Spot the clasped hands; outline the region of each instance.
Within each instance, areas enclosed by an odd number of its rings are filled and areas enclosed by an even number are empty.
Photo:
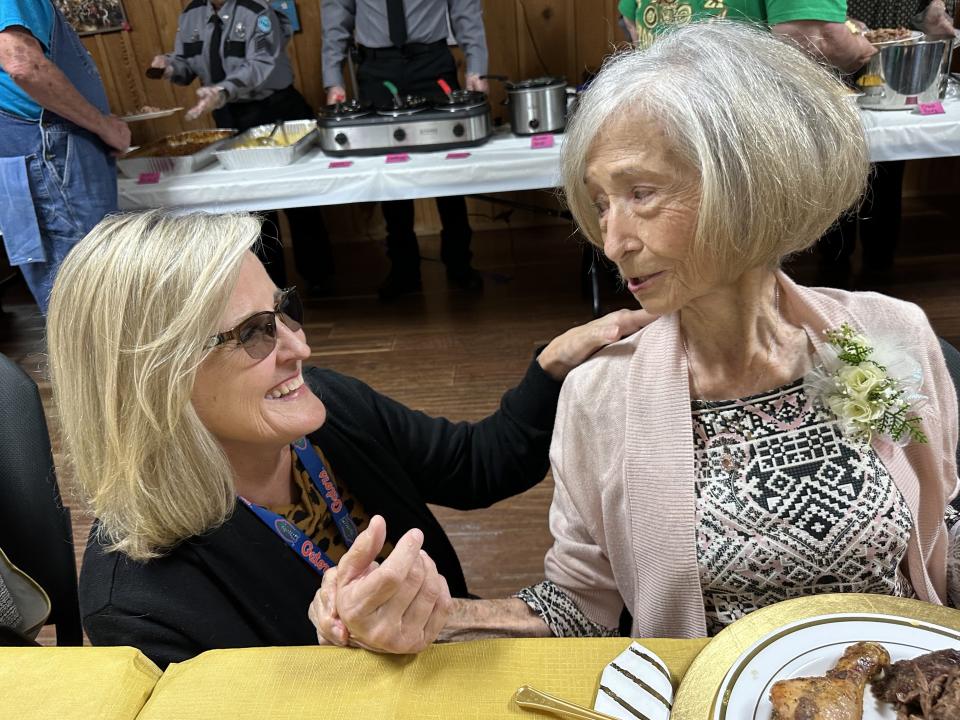
[[[326,571],[321,586],[309,608],[308,616],[316,628],[319,643],[358,647],[378,652],[406,654],[420,652],[435,640],[445,625],[453,604],[446,581],[431,558],[422,550],[423,534],[419,529],[412,529],[402,536],[387,559],[380,565],[375,559],[383,548],[386,537],[386,524],[382,517],[375,515],[336,567]]]

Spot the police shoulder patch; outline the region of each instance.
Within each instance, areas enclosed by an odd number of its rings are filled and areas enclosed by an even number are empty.
[[[265,33],[269,33],[272,28],[272,22],[267,14],[263,14],[258,17],[257,22],[257,28],[259,32]]]

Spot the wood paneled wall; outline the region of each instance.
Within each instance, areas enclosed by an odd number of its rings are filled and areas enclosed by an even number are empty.
[[[602,60],[624,37],[619,26],[615,0],[484,0],[484,17],[490,58],[489,73],[522,79],[546,74],[565,75],[570,83],[580,83],[585,72],[597,70]],[[172,49],[178,17],[187,0],[125,0],[130,30],[87,37],[84,41],[102,72],[113,111],[122,116],[143,106],[172,107],[193,105],[196,85],[184,89],[163,81],[148,81],[143,74],[154,55]],[[296,76],[296,85],[314,107],[323,104],[320,0],[296,0],[302,30],[293,37],[289,50]],[[960,163],[952,159],[911,164],[906,187],[909,194],[957,193],[960,188]],[[325,211],[336,239],[381,237],[383,232],[381,215],[373,204],[329,208]],[[186,124],[180,116],[133,124],[132,129],[136,144],[188,128],[212,126],[210,117]],[[502,227],[502,207],[471,200],[475,228]],[[419,232],[436,232],[440,226],[434,202],[417,200],[417,226]],[[535,205],[555,207],[557,202],[551,192],[511,193],[510,198]],[[550,221],[539,215],[518,211],[511,214],[511,223],[518,226],[543,224]],[[506,120],[503,89],[493,82],[491,92],[495,119]]]
[[[485,21],[490,58],[489,73],[524,78],[545,74],[565,75],[571,82],[580,80],[585,70],[597,68],[604,57],[622,37],[617,21],[615,2],[560,0],[487,0],[484,4]],[[191,104],[196,86],[181,89],[165,81],[149,81],[142,74],[154,55],[172,49],[179,14],[187,0],[128,0],[125,4],[131,30],[127,31],[89,36],[83,40],[102,70],[113,110],[119,114],[129,113],[144,105],[165,107]],[[312,105],[319,106],[323,101],[321,62],[322,30],[320,16],[320,0],[296,0],[302,30],[295,35],[288,49],[296,76],[296,85]],[[189,124],[176,117],[134,125],[135,140],[141,142],[178,130],[211,125],[208,117]],[[496,116],[505,118],[505,111],[499,103],[506,97],[498,84],[494,83],[493,98]]]

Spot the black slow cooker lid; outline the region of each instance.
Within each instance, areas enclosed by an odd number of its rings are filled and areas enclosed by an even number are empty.
[[[560,86],[566,86],[566,80],[564,77],[552,76],[541,77],[514,82],[505,82],[507,90],[523,90],[536,89]]]
[[[318,114],[320,118],[335,119],[351,119],[365,116],[371,113],[373,109],[371,104],[362,103],[355,99],[350,100],[350,101],[326,105],[320,109]]]
[[[435,100],[433,107],[440,110],[446,110],[450,111],[467,109],[471,109],[484,105],[487,101],[487,95],[482,92],[466,90],[458,90]]]

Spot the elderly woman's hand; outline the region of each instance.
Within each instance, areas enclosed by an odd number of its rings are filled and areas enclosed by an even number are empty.
[[[340,645],[349,644],[375,651],[393,653],[416,653],[426,648],[436,639],[447,620],[452,604],[446,581],[438,572],[435,564],[422,549],[423,535],[419,529],[410,530],[399,540],[390,556],[381,566],[374,559],[382,549],[386,536],[385,521],[379,516],[375,516],[334,570],[327,571],[320,589],[310,607],[309,616],[317,629],[319,641]]]
[[[573,328],[553,339],[539,355],[537,359],[543,370],[555,380],[562,381],[570,371],[582,363],[603,347],[636,332],[657,318],[645,310],[618,310],[588,323]]]

